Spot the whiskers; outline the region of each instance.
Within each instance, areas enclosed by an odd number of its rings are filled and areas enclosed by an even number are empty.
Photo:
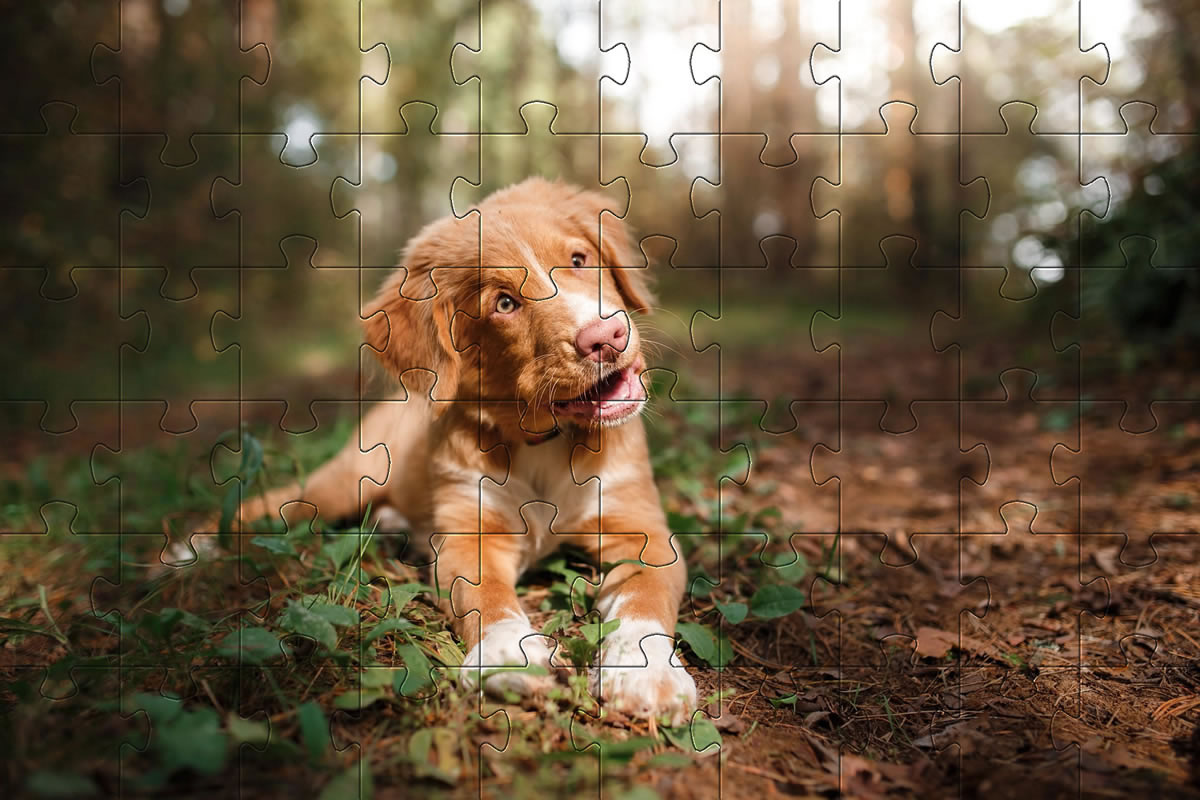
[[[686,361],[688,357],[686,353],[661,340],[651,337],[647,332],[669,338],[668,334],[662,329],[651,323],[640,322],[638,327],[643,350],[647,355],[652,356],[654,361],[660,360],[664,350],[676,356],[680,361]]]

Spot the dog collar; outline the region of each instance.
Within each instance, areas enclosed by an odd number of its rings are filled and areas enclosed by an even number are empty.
[[[559,435],[560,429],[556,427],[550,431],[539,434],[526,434],[525,441],[526,445],[535,446],[547,442]]]

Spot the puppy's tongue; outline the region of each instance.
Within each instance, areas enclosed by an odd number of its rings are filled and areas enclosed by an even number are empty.
[[[646,394],[636,371],[631,367],[611,374],[580,395],[568,401],[557,402],[553,405],[559,413],[580,417],[600,419],[615,419],[629,414],[636,410],[636,404],[646,400]]]

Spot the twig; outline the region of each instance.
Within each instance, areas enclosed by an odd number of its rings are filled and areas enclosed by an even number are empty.
[[[745,657],[762,665],[769,667],[778,671],[789,671],[792,667],[760,658],[747,649],[736,641],[731,639],[730,642],[734,650]]]
[[[729,761],[727,765],[742,771],[782,783],[792,783],[792,780],[764,769]]]
[[[66,647],[69,653],[71,649],[69,640],[60,628],[56,620],[49,609],[46,593],[45,586],[38,583],[39,600],[41,609],[49,621],[52,628],[57,635],[58,641]]]

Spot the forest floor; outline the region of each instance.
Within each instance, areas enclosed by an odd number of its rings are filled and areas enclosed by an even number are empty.
[[[1200,526],[1200,416],[1192,405],[1154,406],[1159,426],[1143,436],[1122,431],[1120,403],[918,403],[915,430],[897,435],[880,430],[881,404],[798,403],[794,430],[772,435],[758,428],[764,405],[675,402],[663,391],[649,417],[657,480],[690,566],[691,590],[681,611],[682,657],[697,681],[706,712],[681,729],[600,712],[578,676],[551,698],[523,703],[482,702],[462,692],[451,674],[463,653],[432,605],[428,571],[403,563],[381,539],[355,527],[307,531],[265,528],[165,568],[158,557],[190,524],[218,512],[226,489],[209,477],[207,452],[156,448],[129,423],[120,493],[105,495],[103,508],[40,507],[38,486],[93,487],[88,452],[65,448],[30,462],[28,449],[15,442],[4,465],[0,547],[0,695],[6,796],[451,796],[760,797],[1200,797],[1200,553],[1194,533]],[[594,656],[599,629],[588,613],[597,567],[570,553],[552,558],[524,580],[523,604],[582,667]],[[321,462],[354,428],[346,419],[293,438],[266,422],[252,426],[236,464],[270,484]],[[739,363],[735,382],[751,397],[775,396],[804,382],[765,363]],[[875,344],[880,368],[914,372],[905,353],[883,340]],[[88,535],[113,508],[143,534]],[[191,439],[210,443],[223,431],[201,427]]]

